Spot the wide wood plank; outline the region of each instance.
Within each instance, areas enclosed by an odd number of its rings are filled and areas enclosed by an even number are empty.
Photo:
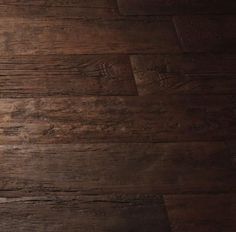
[[[91,19],[108,18],[116,18],[120,17],[118,12],[116,0],[91,0],[87,1],[69,0],[52,0],[48,1],[40,0],[12,0],[8,1],[2,0],[0,2],[0,17],[8,17],[19,18],[17,17],[30,18],[44,17],[49,18],[66,18],[64,19],[72,18],[76,19],[87,18]]]
[[[102,55],[98,56],[90,55],[84,55],[80,56],[74,55],[60,56],[26,56],[0,57],[0,97],[26,97],[49,96],[57,96],[98,95],[137,95],[137,92],[130,64],[129,57],[122,55]]]
[[[235,13],[236,9],[236,4],[234,0],[229,0],[225,1],[219,0],[180,0],[118,0],[118,3],[121,13],[125,15],[163,15],[184,14],[182,13],[191,14],[220,13]]]
[[[195,232],[232,232],[236,230],[235,223],[236,212],[235,210],[236,206],[235,195],[225,195],[220,194],[216,195],[173,195],[165,196],[165,200],[167,208],[172,231],[175,232],[184,232],[188,231]]]
[[[92,142],[138,142],[197,141],[235,139],[236,133],[236,120],[234,108],[236,104],[236,100],[234,96],[175,96],[152,98],[154,97],[87,97],[60,98],[22,99],[0,99],[0,114],[1,118],[0,129],[0,144],[29,142],[34,143],[63,143]]]
[[[235,186],[234,182],[236,175],[233,160],[233,154],[228,151],[228,146],[221,142],[217,143],[191,143],[125,144],[89,144],[63,145],[18,145],[0,146],[0,157],[1,161],[0,166],[0,191],[10,191],[17,190],[21,192],[79,191],[85,193],[137,193],[160,193],[191,193],[224,191],[225,192],[232,191]]]
[[[21,18],[1,18],[0,23],[0,51],[1,55],[46,54],[56,54],[60,53],[67,54],[90,54],[113,53],[150,53],[175,52],[179,51],[179,46],[174,27],[169,19],[151,18],[138,18],[109,20],[101,19],[80,19],[74,20],[70,19],[62,20],[33,19]]]
[[[183,55],[137,55],[131,56],[131,60],[138,89],[139,95],[162,94],[236,94],[236,56],[228,54],[185,54]]]
[[[236,28],[236,18],[234,15],[212,16],[194,16],[190,15],[188,16],[178,16],[174,17],[174,21],[179,38],[182,44],[183,49],[185,52],[189,52],[193,51],[196,52],[229,52],[231,53],[236,51],[236,31],[231,29]]]
[[[56,232],[54,231],[86,232],[90,231],[99,232],[103,231],[106,232],[134,231],[141,232],[154,232],[158,231],[169,232],[169,228],[166,214],[164,208],[162,199],[157,196],[128,196],[124,195],[120,196],[77,196],[69,197],[64,195],[55,197],[50,196],[36,197],[0,198],[0,226],[2,231],[7,232],[11,232],[15,231],[20,232]]]

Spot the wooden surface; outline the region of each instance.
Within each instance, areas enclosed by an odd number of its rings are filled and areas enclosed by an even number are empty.
[[[234,0],[228,0],[226,1],[218,0],[164,0],[118,0],[118,3],[121,13],[125,15],[161,15],[184,14],[190,14],[188,13],[197,14],[206,14],[212,13],[216,14],[229,13],[235,13],[236,8],[236,4]]]
[[[157,232],[232,232],[236,230],[236,84],[235,1],[204,0],[59,0],[0,0],[0,232]]]

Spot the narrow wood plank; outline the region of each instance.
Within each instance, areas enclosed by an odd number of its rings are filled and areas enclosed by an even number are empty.
[[[89,55],[84,55],[80,56],[74,55],[60,56],[26,56],[0,57],[0,97],[27,97],[50,96],[57,96],[100,95],[137,95],[137,92],[130,64],[129,57],[122,55],[101,55],[97,56]]]
[[[121,13],[125,15],[163,15],[184,14],[182,13],[191,14],[195,14],[218,13],[235,13],[236,9],[236,4],[234,0],[229,0],[225,1],[219,0],[207,0],[209,1],[203,0],[165,0],[118,0],[118,3]]]
[[[0,198],[0,226],[2,231],[7,232],[17,231],[21,232],[53,232],[57,231],[84,232],[92,231],[97,232],[123,231],[152,232],[157,231],[170,232],[162,200],[159,196],[127,196],[123,195],[121,196],[79,196],[70,197],[66,196],[54,197],[50,197],[46,196],[42,197]]]
[[[78,6],[86,8],[87,7],[94,7],[99,8],[106,7],[106,8],[114,6],[115,2],[114,0],[91,0],[87,1],[67,0],[59,0],[61,1],[55,0],[46,0],[48,1],[42,0],[0,0],[0,4],[3,5],[12,5],[35,6],[56,6],[60,7],[71,6],[71,7]]]
[[[171,22],[167,19],[151,18],[142,18],[107,20],[103,19],[97,20],[86,20],[82,19],[74,20],[56,20],[17,18],[1,18],[0,23],[0,49],[1,55],[46,54],[56,54],[60,53],[67,54],[90,54],[113,53],[150,53],[175,52],[179,51],[179,46],[174,28]]]
[[[0,166],[0,191],[10,191],[17,190],[21,192],[79,191],[85,193],[97,193],[101,194],[106,193],[147,193],[151,194],[174,193],[224,192],[233,191],[236,174],[233,162],[233,155],[228,151],[228,147],[223,142],[213,143],[198,143],[193,143],[127,144],[89,144],[63,145],[18,145],[0,146],[0,157],[1,161]]]
[[[118,12],[116,0],[91,0],[87,1],[63,0],[57,1],[59,0],[52,0],[48,1],[40,0],[14,0],[10,1],[0,0],[0,17],[11,17],[18,18],[16,17],[31,18],[43,17],[52,18],[67,18],[65,19],[72,18],[76,19],[83,18],[95,19],[104,18],[116,18],[120,17]]]
[[[131,56],[131,60],[138,89],[139,95],[166,94],[236,94],[236,65],[235,67],[236,60],[236,56],[228,54],[185,54],[183,55],[137,55]]]
[[[235,139],[236,133],[236,124],[234,108],[236,103],[235,96],[174,96],[154,98],[150,97],[83,97],[63,98],[17,99],[0,99],[0,114],[1,118],[0,129],[0,144],[29,142],[34,143],[65,143],[90,142],[140,142],[197,141]]]
[[[215,52],[236,52],[236,35],[235,30],[231,29],[236,27],[236,18],[234,15],[214,16],[193,16],[178,16],[174,17],[174,21],[176,26],[177,33],[178,33],[184,52],[192,52],[190,51],[198,52],[206,52],[210,51]]]
[[[165,200],[167,208],[172,229],[173,232],[183,232],[187,231],[196,232],[230,232],[235,231],[235,219],[236,215],[235,206],[235,195],[225,195],[219,194],[217,195],[175,195],[165,196]]]

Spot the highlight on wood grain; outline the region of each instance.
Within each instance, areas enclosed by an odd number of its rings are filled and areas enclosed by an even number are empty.
[[[168,142],[195,141],[215,141],[231,139],[235,139],[235,112],[231,110],[236,104],[234,96],[229,95],[227,96],[187,96],[172,96],[159,98],[130,96],[132,97],[88,97],[54,98],[22,99],[0,99],[1,108],[0,113],[2,120],[0,124],[0,144],[16,144],[28,142],[35,143],[67,143],[90,142]]]
[[[137,95],[136,88],[128,56],[122,55],[61,55],[39,56],[29,56],[0,57],[0,97],[14,97],[18,98],[22,97],[63,96],[94,95],[120,95]]]

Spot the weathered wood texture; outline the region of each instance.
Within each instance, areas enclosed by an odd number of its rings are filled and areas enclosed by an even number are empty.
[[[0,232],[196,232],[235,232],[236,205],[235,201],[236,155],[236,102],[235,21],[236,3],[232,0],[221,1],[217,0],[146,0],[0,0]]]
[[[178,16],[174,17],[174,21],[176,28],[182,47],[185,52],[192,52],[190,51],[199,52],[229,52],[231,53],[236,51],[236,30],[233,29],[236,28],[236,19],[235,15],[215,16],[195,16],[190,15],[186,16]]]
[[[26,97],[49,96],[57,96],[98,95],[137,95],[137,92],[130,64],[129,57],[122,55],[107,55],[98,56],[90,55],[85,55],[79,56],[75,55],[57,56],[26,56],[0,57],[0,97]]]
[[[235,165],[233,153],[228,151],[229,147],[220,142],[218,143],[196,143],[130,144],[91,144],[63,145],[42,145],[0,146],[0,157],[1,161],[0,166],[0,191],[10,191],[17,190],[21,192],[30,192],[34,191],[38,192],[63,191],[79,191],[85,193],[92,193],[103,194],[104,192],[115,193],[157,193],[216,192],[218,191],[225,192],[233,191],[235,187],[234,182],[236,174]]]
[[[139,142],[196,141],[235,139],[236,131],[235,111],[234,110],[236,102],[235,96],[187,96],[160,97],[157,99],[150,97],[84,97],[64,98],[14,99],[0,99],[0,110],[1,119],[0,128],[0,144],[24,143],[26,142],[35,143],[66,143],[89,142]]]
[[[171,226],[172,232],[184,232],[188,231],[195,232],[232,232],[236,230],[235,223],[235,210],[236,206],[235,195],[224,195],[221,194],[217,195],[173,195],[165,196],[165,200],[168,212],[168,214]]]
[[[185,14],[192,14],[221,13],[236,13],[236,4],[234,0],[229,0],[225,1],[219,0],[165,0],[118,0],[118,3],[121,13],[125,15],[162,15]]]
[[[70,197],[66,196],[54,197],[31,197],[9,198],[0,198],[0,227],[3,232],[23,232],[27,231],[36,232],[56,232],[54,231],[86,232],[90,231],[99,232],[103,231],[106,232],[135,231],[140,232],[146,231],[151,232],[161,231],[166,232],[170,232],[167,218],[162,199],[157,196],[128,196],[123,195],[119,196],[79,196]]]
[[[127,19],[105,20],[101,19],[87,20],[82,19],[74,20],[64,20],[60,19],[56,20],[37,19],[13,18],[1,18],[0,25],[0,51],[1,55],[46,54],[90,54],[113,53],[146,53],[179,52],[179,46],[174,27],[171,21],[167,19],[152,18],[138,19]]]
[[[138,89],[139,95],[149,95],[156,94],[160,95],[165,94],[236,94],[236,56],[233,54],[186,54],[184,55],[139,55],[131,56],[131,60]]]
[[[45,0],[21,0],[5,1],[1,0],[0,3],[0,17],[13,17],[34,18],[38,17],[57,18],[66,18],[64,19],[72,18],[76,19],[87,18],[91,19],[108,18],[116,18],[120,17],[119,14],[116,1],[114,0],[106,0],[102,1],[92,0],[87,1],[75,0]]]

